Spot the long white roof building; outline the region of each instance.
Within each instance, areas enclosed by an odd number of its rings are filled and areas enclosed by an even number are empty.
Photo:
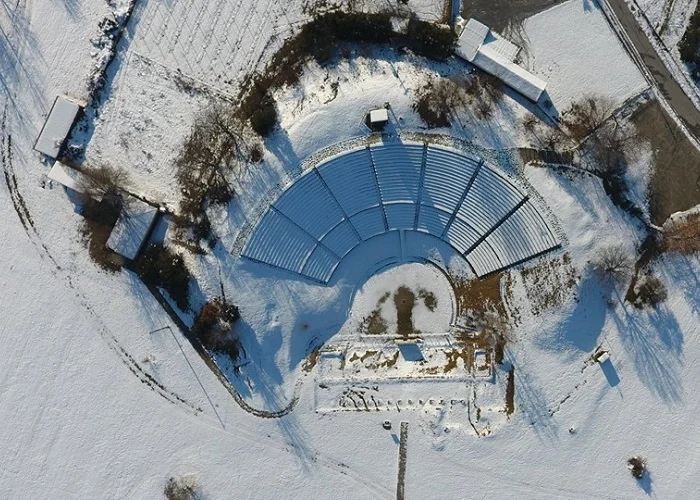
[[[496,33],[492,32],[488,27],[475,19],[470,19],[461,33],[456,50],[456,54],[484,71],[497,77],[507,85],[534,102],[539,100],[546,87],[546,82],[537,77],[513,62],[521,49]]]
[[[80,105],[62,96],[58,96],[55,100],[46,121],[34,146],[34,149],[47,156],[53,158],[57,157],[80,109]]]

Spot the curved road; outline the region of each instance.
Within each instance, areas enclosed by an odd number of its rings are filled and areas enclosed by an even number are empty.
[[[668,69],[629,9],[625,0],[601,0],[608,4],[628,38],[637,54],[631,54],[637,64],[643,64],[652,78],[656,87],[676,114],[680,118],[694,138],[696,143],[700,140],[700,112]],[[623,39],[623,43],[629,51],[628,46]],[[614,31],[619,31],[613,26]]]

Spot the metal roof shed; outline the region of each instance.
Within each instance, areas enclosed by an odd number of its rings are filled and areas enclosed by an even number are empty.
[[[107,247],[128,259],[134,260],[139,254],[147,240],[156,220],[159,210],[155,207],[135,198],[131,196],[126,197],[121,213],[113,229],[107,242]]]
[[[532,101],[537,102],[546,88],[546,82],[545,82],[514,63],[509,61],[496,52],[486,47],[482,47],[476,55],[472,63],[483,70],[499,78],[507,85],[520,93]]]
[[[455,51],[457,55],[478,67],[484,71],[497,77],[507,85],[534,102],[538,101],[546,87],[546,82],[530,73],[513,62],[520,49],[516,46],[496,33],[492,32],[487,26],[474,19],[470,19],[467,23],[459,38],[458,45]]]
[[[458,44],[456,50],[457,54],[471,63],[490,31],[488,27],[475,19],[469,19],[458,40]]]
[[[58,96],[54,101],[53,105],[34,146],[35,150],[51,158],[56,158],[59,154],[65,140],[81,107],[80,105],[62,96]]]

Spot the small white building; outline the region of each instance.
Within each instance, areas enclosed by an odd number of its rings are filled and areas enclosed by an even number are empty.
[[[55,100],[48,116],[34,145],[35,150],[51,158],[57,158],[69,132],[81,107],[79,104],[59,95]]]
[[[386,108],[378,108],[380,109],[371,110],[369,114],[369,125],[372,130],[382,130],[389,121],[389,117],[388,112]]]
[[[121,213],[114,227],[106,244],[107,247],[126,258],[132,260],[136,259],[146,242],[156,221],[159,210],[155,207],[138,199],[131,196],[126,196]]]
[[[47,175],[50,180],[62,185],[65,187],[77,192],[83,192],[76,178],[70,175],[73,169],[57,161],[53,166]]]
[[[485,25],[474,19],[469,19],[460,35],[457,47],[455,51],[456,55],[480,68],[484,71],[497,77],[507,85],[534,102],[538,101],[546,88],[546,82],[527,71],[515,63],[520,48],[491,30]]]

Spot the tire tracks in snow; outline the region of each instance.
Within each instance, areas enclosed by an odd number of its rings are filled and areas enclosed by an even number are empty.
[[[64,281],[74,293],[82,308],[87,311],[99,326],[99,334],[110,348],[135,377],[150,389],[170,403],[184,410],[195,418],[200,423],[234,438],[242,438],[252,444],[272,445],[272,443],[261,443],[261,434],[252,429],[236,425],[235,433],[219,427],[202,418],[202,414],[209,416],[200,408],[194,405],[166,387],[149,374],[120,343],[101,319],[83,292],[77,287],[72,278],[58,263],[42,240],[26,204],[19,190],[13,167],[12,136],[7,131],[7,114],[4,108],[0,125],[0,161],[13,208],[27,236],[43,260],[47,263],[54,278]],[[314,451],[302,458],[306,464],[315,463],[329,470],[345,475],[372,493],[372,498],[392,498],[392,492],[382,485],[379,478],[373,478],[364,473],[357,472],[341,461]],[[268,412],[251,407],[226,379],[225,387],[242,409],[253,416],[271,419],[278,419],[288,415],[294,408],[294,403],[276,412]],[[274,443],[275,449],[295,454],[296,444],[289,442],[287,446]],[[297,402],[296,393],[292,403]]]
[[[173,404],[182,406],[195,414],[201,413],[202,409],[190,403],[173,391],[169,390],[141,367],[139,363],[132,357],[109,330],[96,313],[84,293],[77,288],[70,275],[66,273],[51,253],[39,234],[27,205],[19,190],[13,166],[13,152],[12,135],[8,132],[7,123],[7,107],[4,107],[0,124],[0,162],[2,166],[4,180],[9,192],[13,208],[28,238],[39,254],[42,260],[47,262],[54,277],[58,279],[63,278],[68,286],[72,289],[81,305],[100,325],[100,334],[110,347],[133,374],[143,383],[156,393]]]

